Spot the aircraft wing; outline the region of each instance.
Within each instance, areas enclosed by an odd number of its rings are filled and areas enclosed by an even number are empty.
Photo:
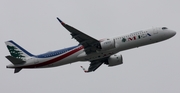
[[[91,54],[89,53],[95,52],[100,49],[101,49],[101,46],[99,41],[82,32],[67,24],[66,24],[58,18],[57,18],[60,23],[71,33],[73,39],[74,37],[82,46],[83,44],[83,46],[85,50],[86,54]]]
[[[84,72],[88,73],[86,72],[91,72],[96,70],[98,68],[105,62],[106,62],[108,57],[104,58],[96,60],[90,61],[91,62],[89,67],[87,71],[82,65],[81,67],[84,71]]]

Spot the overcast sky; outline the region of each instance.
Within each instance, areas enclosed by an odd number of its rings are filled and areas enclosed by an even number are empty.
[[[180,0],[1,0],[0,5],[0,51],[1,49],[0,58],[0,92],[3,93],[180,93],[180,55],[179,51],[180,45],[180,37],[179,33],[180,29]],[[20,45],[29,51],[34,54],[40,54],[49,51],[63,48],[79,44],[76,40],[72,39],[69,32],[61,26],[55,17],[58,17],[66,23],[97,39],[120,36],[129,33],[149,28],[165,26],[177,32],[176,36],[162,42],[129,50],[117,53],[123,55],[124,64],[114,67],[110,67],[103,65],[94,72],[86,74],[80,67],[81,65],[88,69],[89,62],[80,62],[54,68],[42,69],[35,69],[31,70],[27,69],[23,69],[20,73],[14,74],[12,69],[5,68],[10,62],[4,57],[9,54],[4,42],[8,40],[13,40]]]

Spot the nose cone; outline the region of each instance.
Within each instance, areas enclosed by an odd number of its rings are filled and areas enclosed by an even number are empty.
[[[172,30],[169,31],[169,36],[172,37],[177,34],[176,33],[176,32]]]

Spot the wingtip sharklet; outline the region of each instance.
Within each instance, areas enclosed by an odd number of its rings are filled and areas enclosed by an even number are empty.
[[[86,74],[88,71],[82,66],[80,66],[83,70]]]
[[[57,17],[57,19],[62,25],[66,24],[64,22]]]

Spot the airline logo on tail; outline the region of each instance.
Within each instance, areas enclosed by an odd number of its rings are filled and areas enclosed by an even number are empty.
[[[17,48],[16,47],[7,45],[7,47],[11,55],[12,56],[19,59],[23,60],[23,59],[26,57],[22,55],[23,53],[21,51],[17,50]]]
[[[6,42],[5,42],[10,53],[12,57],[22,60],[24,60],[25,61],[27,57],[35,56],[33,55],[27,51],[17,44],[11,40]]]

